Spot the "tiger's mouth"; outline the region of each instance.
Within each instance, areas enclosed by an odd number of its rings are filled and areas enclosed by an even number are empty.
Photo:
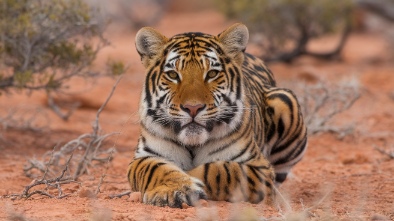
[[[188,123],[181,128],[181,130],[185,131],[187,136],[197,135],[202,133],[203,131],[207,131],[206,127],[194,121]]]
[[[206,127],[196,122],[192,121],[181,127],[181,129],[179,132],[178,137],[179,141],[185,145],[190,146],[201,145],[206,142],[209,137],[209,133],[206,128]]]
[[[201,124],[196,122],[196,121],[192,121],[188,123],[183,126],[182,126],[181,130],[188,128],[188,129],[193,130],[198,130],[198,128],[205,129],[207,129],[206,126],[205,126]]]
[[[201,123],[194,120],[192,120],[181,127],[180,126],[178,131],[175,131],[178,136],[179,141],[185,145],[193,146],[197,145],[201,145],[205,143],[210,137],[210,133],[213,129],[214,125],[213,123],[205,122],[202,125]]]

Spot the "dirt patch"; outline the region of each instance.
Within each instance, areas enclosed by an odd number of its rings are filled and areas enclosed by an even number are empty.
[[[318,80],[337,81],[351,77],[359,79],[362,90],[362,96],[351,109],[337,117],[335,121],[342,125],[355,125],[354,133],[340,139],[334,134],[325,133],[310,137],[306,156],[294,169],[292,175],[279,189],[288,206],[282,206],[282,210],[261,204],[214,202],[210,201],[202,202],[200,206],[181,209],[162,208],[141,204],[139,196],[110,198],[111,194],[118,194],[130,190],[126,178],[127,166],[132,157],[139,133],[137,112],[139,96],[144,77],[143,70],[133,44],[134,33],[115,32],[109,37],[114,46],[102,52],[96,65],[98,69],[108,56],[130,63],[130,68],[123,78],[107,107],[102,113],[100,120],[101,129],[106,132],[120,132],[104,145],[117,147],[117,151],[97,195],[91,193],[97,189],[104,171],[103,165],[96,165],[93,169],[74,184],[64,185],[64,190],[69,196],[62,199],[53,199],[37,195],[27,200],[10,197],[11,194],[22,192],[23,188],[32,181],[23,174],[23,168],[29,158],[38,157],[50,150],[58,143],[63,143],[76,138],[79,134],[91,132],[91,125],[95,118],[96,110],[106,98],[114,82],[109,79],[101,79],[97,81],[96,86],[75,96],[83,104],[66,123],[54,115],[45,104],[45,95],[37,92],[28,97],[24,93],[0,97],[0,111],[3,115],[13,108],[31,110],[37,110],[37,113],[46,117],[32,122],[43,127],[40,131],[1,128],[0,138],[0,220],[13,219],[22,216],[32,220],[112,220],[226,220],[230,217],[240,220],[251,220],[263,217],[308,217],[312,219],[351,220],[394,220],[394,160],[375,148],[393,151],[394,131],[394,101],[393,97],[394,85],[394,65],[385,60],[383,37],[377,34],[352,34],[345,49],[343,61],[325,62],[308,58],[300,58],[292,64],[274,64],[270,65],[280,85],[284,82],[296,82],[300,79],[313,82]],[[230,24],[218,13],[211,11],[204,11],[185,14],[170,14],[165,16],[156,28],[169,35],[187,31],[200,31],[215,34],[220,32]],[[69,84],[79,89],[82,82],[76,81]],[[191,25],[189,19],[201,21]],[[321,44],[331,40],[328,36]],[[51,123],[45,124],[45,119]],[[57,101],[66,99],[61,97]]]

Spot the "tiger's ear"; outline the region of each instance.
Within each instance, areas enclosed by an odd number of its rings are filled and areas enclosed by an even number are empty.
[[[161,52],[165,44],[167,43],[168,39],[163,35],[154,29],[149,27],[144,27],[139,30],[136,35],[136,47],[137,51],[141,57],[142,62],[145,67],[149,67],[152,59]]]
[[[238,60],[241,59],[239,62],[242,63],[243,59],[243,52],[245,51],[249,38],[249,34],[248,30],[246,26],[240,23],[236,23],[228,28],[224,31],[218,35],[218,39],[222,44],[223,45],[226,52],[229,56]]]

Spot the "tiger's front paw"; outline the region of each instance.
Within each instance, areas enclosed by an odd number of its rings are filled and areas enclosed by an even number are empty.
[[[173,181],[165,183],[154,188],[152,190],[146,191],[143,197],[143,202],[147,204],[159,206],[167,206],[175,208],[182,208],[182,204],[186,204],[190,206],[195,205],[198,200],[207,198],[205,193],[203,189],[204,185],[201,181],[195,178],[190,177],[186,180],[181,179],[176,182]]]

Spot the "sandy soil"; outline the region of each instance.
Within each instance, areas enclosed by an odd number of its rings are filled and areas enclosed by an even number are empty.
[[[116,147],[117,151],[107,170],[105,166],[97,166],[91,169],[90,174],[81,177],[78,184],[63,184],[63,191],[70,195],[62,199],[51,199],[45,196],[36,195],[28,199],[17,199],[11,194],[20,194],[32,180],[24,175],[23,169],[28,159],[39,158],[47,151],[51,151],[57,143],[63,144],[83,133],[90,133],[97,110],[107,97],[114,83],[114,79],[99,79],[94,87],[89,84],[87,91],[82,81],[74,80],[69,85],[80,93],[59,97],[58,102],[79,101],[81,105],[67,122],[60,120],[45,104],[45,94],[36,91],[28,97],[24,93],[0,96],[0,111],[3,116],[10,111],[16,116],[24,116],[35,113],[32,125],[43,129],[34,131],[0,127],[0,220],[111,220],[185,220],[255,220],[259,217],[301,218],[307,216],[313,220],[394,220],[394,160],[376,150],[374,146],[393,151],[394,128],[394,64],[389,59],[390,53],[380,33],[360,33],[352,34],[344,51],[342,61],[321,61],[309,58],[301,58],[291,64],[270,64],[271,68],[276,75],[279,85],[283,82],[300,83],[307,76],[334,82],[353,77],[359,80],[362,90],[362,95],[352,108],[336,118],[337,125],[354,125],[355,129],[353,133],[341,139],[335,134],[323,133],[310,137],[308,151],[304,159],[293,169],[293,174],[279,189],[282,194],[287,206],[282,205],[281,210],[261,204],[214,202],[202,202],[202,206],[181,209],[161,208],[141,204],[136,196],[111,199],[109,195],[121,193],[129,189],[126,178],[126,168],[132,157],[138,134],[138,99],[144,77],[143,69],[133,44],[135,33],[116,29],[108,36],[113,46],[102,51],[95,68],[100,68],[109,56],[130,64],[130,68],[122,79],[109,103],[100,116],[102,133],[121,132],[103,144],[107,147]],[[167,14],[156,27],[168,36],[185,31],[198,31],[216,34],[231,24],[219,14],[210,10],[199,13],[177,14]],[[313,47],[317,48],[334,42],[334,38],[326,37],[314,43]],[[88,193],[96,191],[103,173],[107,174],[96,197]],[[56,195],[56,188],[48,191]],[[190,23],[190,18],[200,21]]]

